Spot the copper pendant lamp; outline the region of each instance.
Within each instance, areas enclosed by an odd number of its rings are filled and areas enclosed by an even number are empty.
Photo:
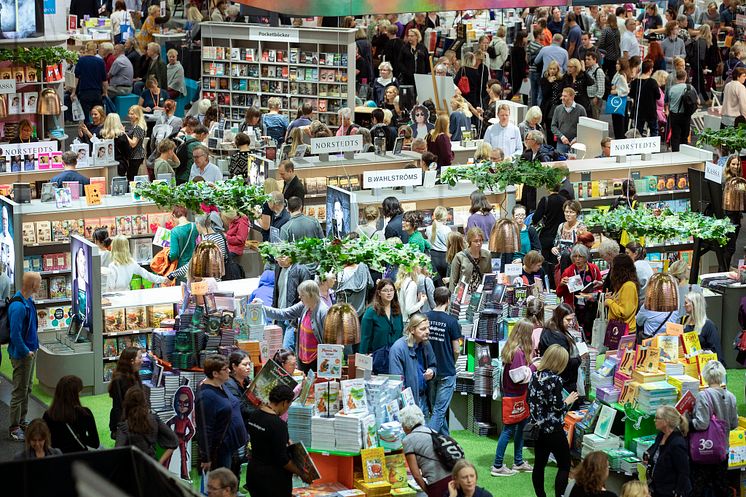
[[[678,281],[672,275],[665,273],[656,273],[648,281],[645,298],[645,308],[654,312],[672,312],[678,310],[679,306],[678,285]]]

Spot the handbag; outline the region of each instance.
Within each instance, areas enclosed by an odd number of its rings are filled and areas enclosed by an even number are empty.
[[[502,401],[502,420],[504,425],[511,425],[519,423],[529,417],[529,407],[527,401],[527,393],[523,393],[521,396],[515,397],[511,397],[503,396]]]
[[[528,447],[533,447],[540,436],[541,435],[540,430],[538,425],[532,421],[528,421],[523,429],[523,433],[524,445]]]
[[[72,121],[85,121],[85,115],[83,110],[82,105],[79,100],[76,98],[72,100],[71,110],[72,114]]]
[[[610,114],[625,115],[626,111],[627,103],[627,96],[622,97],[617,95],[609,95],[606,101],[605,110],[605,114]]]
[[[711,398],[709,400],[710,409],[711,413],[710,422],[707,429],[700,431],[694,431],[690,433],[689,445],[691,461],[697,464],[718,464],[724,461],[728,456],[727,440],[729,435],[726,424],[715,415]]]
[[[598,299],[598,310],[592,326],[591,341],[591,346],[599,350],[604,344],[606,332],[608,324],[608,311],[605,306],[605,297],[603,293],[600,293]]]
[[[165,247],[154,256],[150,263],[150,268],[154,273],[162,276],[166,276],[178,268],[178,263],[186,248],[186,244],[180,249],[179,257],[172,261],[169,261],[170,247]],[[175,284],[175,280],[168,280],[161,285],[166,286],[172,286]],[[189,236],[187,240],[190,240],[194,229],[194,223],[190,228]]]
[[[461,76],[458,81],[457,86],[461,92],[463,96],[470,94],[470,84],[469,80],[466,76],[463,67]]]
[[[65,425],[76,442],[82,447],[84,451],[91,451],[98,450],[98,448],[88,446],[82,442],[74,431],[67,422]]]
[[[603,345],[610,350],[617,350],[619,345],[620,338],[628,333],[628,327],[627,323],[619,320],[612,320],[608,322],[605,334]]]

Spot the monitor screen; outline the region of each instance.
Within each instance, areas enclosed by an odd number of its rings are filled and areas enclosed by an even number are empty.
[[[44,2],[32,0],[0,0],[0,37],[8,39],[18,39],[39,36],[43,35],[43,6]]]

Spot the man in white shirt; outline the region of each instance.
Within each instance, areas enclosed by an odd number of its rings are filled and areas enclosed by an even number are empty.
[[[628,59],[634,56],[641,56],[640,47],[637,39],[635,35],[636,25],[636,21],[632,17],[625,20],[625,28],[621,37],[620,48],[622,52],[622,56]]]
[[[194,161],[190,171],[189,181],[193,181],[195,177],[200,177],[209,183],[214,183],[218,181],[222,181],[223,177],[221,170],[214,164],[209,161],[209,150],[204,145],[198,145],[193,150],[193,159]]]
[[[490,144],[493,149],[497,147],[503,151],[506,157],[511,157],[522,152],[523,148],[519,127],[509,122],[510,114],[510,106],[507,104],[499,104],[497,111],[497,115],[498,121],[488,127],[485,133],[484,141]]]

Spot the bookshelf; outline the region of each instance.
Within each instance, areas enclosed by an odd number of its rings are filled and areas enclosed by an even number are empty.
[[[282,101],[281,112],[292,121],[296,116],[297,109],[304,103],[309,102],[315,110],[314,117],[334,128],[337,124],[337,111],[344,107],[354,108],[355,96],[355,29],[307,28],[275,28],[237,23],[218,23],[208,22],[202,24],[202,97],[216,101],[221,112],[232,126],[242,123],[247,109],[252,106],[259,106],[262,112],[266,112],[268,98],[277,97]]]

